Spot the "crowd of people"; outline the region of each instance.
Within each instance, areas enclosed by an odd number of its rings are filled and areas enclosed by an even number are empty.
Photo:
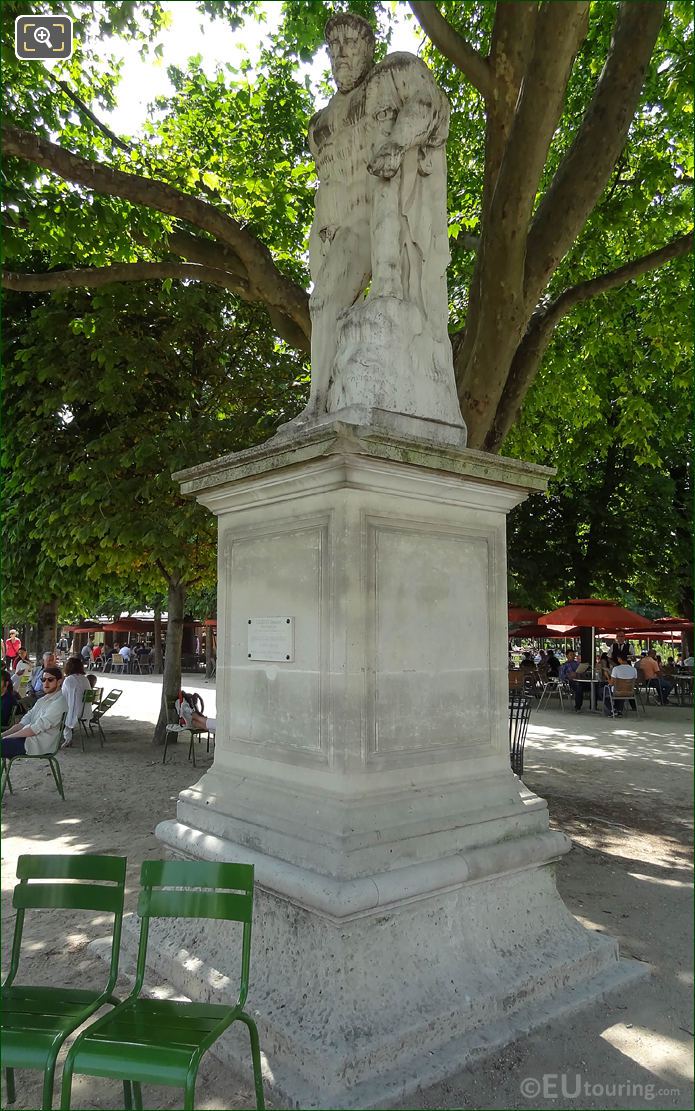
[[[60,739],[64,748],[72,743],[73,733],[81,717],[85,719],[91,717],[92,705],[84,703],[84,693],[96,687],[96,674],[86,674],[83,660],[79,655],[68,658],[63,669],[59,666],[55,652],[45,652],[38,666],[26,668],[16,675],[24,659],[21,648],[13,658],[18,662],[13,670],[6,667],[2,670],[2,719],[1,754],[3,758],[21,755],[41,755],[54,751]],[[22,690],[19,681],[28,669],[32,672]],[[60,737],[61,723],[64,728]]]
[[[610,689],[615,687],[616,680],[630,680],[654,689],[661,705],[671,705],[670,697],[679,675],[692,675],[695,659],[669,656],[664,664],[661,656],[653,649],[636,654],[624,633],[618,632],[610,651],[600,653],[593,670],[587,665],[582,665],[575,651],[569,648],[563,663],[552,650],[524,651],[520,664],[521,669],[532,669],[543,678],[557,679],[566,683],[573,695],[575,712],[582,712],[585,696],[592,682],[596,685],[597,703],[601,703],[605,714],[621,715],[624,700],[611,698]],[[510,667],[514,665],[510,653]]]

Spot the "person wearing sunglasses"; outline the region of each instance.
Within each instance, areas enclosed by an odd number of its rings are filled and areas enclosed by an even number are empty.
[[[61,690],[63,678],[61,669],[57,667],[45,667],[42,674],[42,683],[44,694],[16,724],[3,732],[0,739],[2,758],[23,755],[41,755],[54,751],[57,747],[62,719],[67,710],[67,704]]]

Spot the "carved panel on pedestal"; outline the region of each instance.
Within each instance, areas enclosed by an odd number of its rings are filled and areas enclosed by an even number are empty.
[[[223,631],[225,669],[228,675],[225,691],[232,748],[254,745],[255,755],[271,758],[325,763],[328,753],[328,717],[326,709],[329,653],[330,588],[329,539],[330,514],[299,521],[295,519],[274,523],[272,530],[245,530],[243,535],[228,534],[223,541],[223,561],[226,584],[226,625]],[[248,659],[248,621],[279,614],[291,615],[294,631],[293,659],[286,662],[260,662]]]
[[[456,530],[422,523],[379,520],[367,519],[366,540],[367,570],[367,762],[388,767],[489,754],[492,745],[493,695],[491,688],[490,631],[490,592],[493,586],[491,536],[477,529]]]

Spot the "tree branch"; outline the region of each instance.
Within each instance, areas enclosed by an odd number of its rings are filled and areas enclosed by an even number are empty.
[[[240,279],[221,270],[195,264],[163,262],[142,262],[138,263],[115,264],[110,266],[29,274],[3,271],[1,284],[4,288],[20,291],[40,292],[61,289],[89,287],[99,287],[119,282],[149,281],[169,278],[201,281],[227,288],[237,294],[246,292]]]
[[[499,403],[493,424],[484,444],[484,449],[493,452],[499,451],[517,416],[524,399],[536,375],[557,323],[578,304],[622,285],[669,262],[690,252],[693,245],[693,232],[674,240],[662,247],[598,277],[585,281],[567,289],[551,302],[536,311],[531,318],[526,333],[515,354],[505,388]]]
[[[55,144],[12,126],[7,126],[3,128],[4,154],[17,156],[49,170],[66,180],[82,185],[99,193],[124,199],[135,205],[142,205],[176,217],[208,232],[235,252],[247,271],[251,295],[258,301],[290,318],[305,337],[310,335],[307,292],[279,272],[268,249],[251,233],[209,203],[185,194],[171,185],[111,168],[76,155]]]
[[[563,159],[550,186],[537,209],[528,238],[525,284],[528,301],[535,302],[559,263],[577,237],[598,200],[623,148],[631,121],[637,108],[644,79],[663,17],[665,3],[661,0],[650,2],[623,0],[619,8],[610,49],[592,99],[572,145]]]
[[[492,74],[488,60],[479,54],[444,18],[434,2],[411,2],[410,6],[418,22],[438,50],[463,73],[487,101],[492,96]]]
[[[91,121],[108,139],[125,152],[129,152],[134,149],[133,145],[127,143],[116,135],[103,123],[98,118],[80,98],[73,92],[65,81],[61,80],[56,80],[56,84],[60,87],[78,109],[79,113]]]

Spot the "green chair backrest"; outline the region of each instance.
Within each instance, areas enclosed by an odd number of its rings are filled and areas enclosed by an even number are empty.
[[[93,688],[84,691],[82,699],[83,705],[90,705],[88,704],[96,705],[101,701],[100,688]]]
[[[123,692],[122,689],[114,688],[109,691],[105,698],[101,699],[95,707],[94,714],[101,718],[118,700]]]
[[[14,887],[13,904],[16,913],[10,970],[4,986],[12,984],[19,965],[25,911],[29,909],[64,909],[111,913],[115,915],[108,991],[112,990],[116,980],[125,888],[126,857],[94,855],[37,855],[20,855],[17,866],[17,876],[20,882]]]
[[[243,1006],[248,990],[253,902],[254,869],[252,865],[195,861],[144,861],[141,870],[141,890],[138,903],[138,913],[141,919],[141,931],[134,995],[140,991],[144,977],[149,923],[150,918],[167,918],[171,917],[216,919],[243,923],[241,975],[238,1005]]]

